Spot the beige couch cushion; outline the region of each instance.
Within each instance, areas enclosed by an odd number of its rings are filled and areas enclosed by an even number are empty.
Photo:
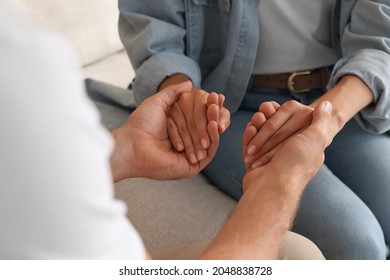
[[[113,54],[106,58],[95,63],[89,65],[83,68],[83,71],[86,78],[91,78],[123,88],[127,88],[129,84],[132,80],[134,76],[134,71],[127,56],[126,52],[123,50]]]
[[[73,0],[69,1],[65,0],[16,0],[24,10],[36,20],[45,25],[65,35],[70,41],[73,46],[78,52],[82,65],[87,65],[118,51],[123,48],[117,30],[117,24],[118,14],[117,1],[113,0]]]
[[[127,215],[129,219],[141,235],[147,249],[151,252],[209,241],[213,238],[226,220],[235,206],[236,202],[209,183],[202,175],[198,175],[189,179],[177,180],[159,181],[137,178],[124,180],[115,185],[116,191],[116,197],[126,202],[128,206],[128,211]]]

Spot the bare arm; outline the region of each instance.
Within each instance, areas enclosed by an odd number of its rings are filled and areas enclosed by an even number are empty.
[[[331,106],[329,102],[323,102],[315,109],[313,120],[310,126],[302,132],[289,139],[275,155],[271,162],[259,168],[250,169],[243,180],[244,194],[231,216],[201,257],[205,259],[276,259],[282,241],[291,224],[302,193],[306,185],[316,173],[324,161],[324,150],[331,140],[325,135],[331,124]],[[243,145],[251,140],[243,139]]]
[[[245,193],[231,216],[203,254],[201,259],[275,259],[284,236],[290,225],[295,213],[301,195],[307,183],[314,175],[322,164],[324,158],[323,153],[325,147],[330,141],[325,132],[329,129],[331,121],[329,101],[316,106],[311,125],[302,132],[290,138],[275,155],[271,162],[258,168],[250,169],[244,178],[243,186]],[[215,104],[210,104],[207,115],[211,117],[207,128],[211,139],[211,144],[208,150],[207,158],[197,165],[190,164],[185,156],[172,149],[167,133],[166,122],[166,112],[182,93],[186,91],[191,84],[185,83],[176,86],[172,86],[155,95],[147,100],[130,116],[128,122],[122,127],[111,132],[116,141],[116,148],[111,158],[111,163],[115,181],[134,176],[141,176],[160,179],[188,177],[194,175],[207,165],[215,154],[219,140],[219,135],[217,123],[215,119],[218,114],[219,106]],[[243,142],[243,147],[252,139],[244,137]],[[328,108],[323,104],[329,104]]]
[[[296,210],[303,187],[305,183],[293,180],[289,177],[281,178],[277,176],[265,176],[259,179],[257,184],[247,190],[229,219],[205,252],[201,256],[202,259],[276,259],[282,241],[286,233],[290,226],[292,218]]]

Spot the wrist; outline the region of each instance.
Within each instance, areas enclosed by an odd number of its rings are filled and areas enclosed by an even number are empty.
[[[160,91],[169,86],[179,84],[190,80],[186,75],[179,73],[175,74],[174,74],[168,77],[161,82],[158,88],[159,92]]]
[[[113,179],[114,183],[130,177],[135,177],[134,172],[136,172],[135,168],[132,165],[132,159],[131,161],[132,156],[133,144],[131,136],[127,134],[125,129],[118,128],[110,132],[115,142],[114,150],[110,158],[110,162]]]
[[[322,101],[326,100],[332,103],[332,124],[331,128],[332,136],[336,135],[351,118],[364,108],[371,103],[373,99],[373,95],[371,91],[361,79],[353,75],[346,75],[339,80],[336,86],[331,89],[311,105],[313,107],[317,106]]]
[[[341,130],[344,125],[359,111],[351,111],[348,105],[349,102],[348,97],[351,91],[354,91],[356,81],[360,81],[359,79],[353,76],[344,76],[330,92],[329,90],[329,97],[332,104],[332,114],[333,126],[337,131],[337,132]]]
[[[309,106],[313,108],[313,109],[320,103],[325,100],[330,102],[332,104],[331,119],[331,123],[329,131],[329,135],[330,135],[332,139],[343,127],[350,119],[352,117],[350,117],[346,114],[344,110],[345,106],[338,106],[334,104],[338,103],[338,102],[334,100],[333,95],[335,95],[335,93],[340,94],[340,88],[335,87],[326,93],[320,98],[318,99]]]
[[[307,176],[303,176],[301,172],[292,168],[288,170],[270,170],[260,167],[262,168],[255,169],[251,171],[246,174],[243,180],[243,187],[245,191],[249,189],[256,189],[261,192],[268,191],[277,192],[281,194],[287,195],[291,193],[290,195],[299,195],[302,193],[310,178],[307,178]]]

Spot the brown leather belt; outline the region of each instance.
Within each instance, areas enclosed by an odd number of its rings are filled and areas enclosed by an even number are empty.
[[[290,73],[275,74],[263,75],[253,75],[252,85],[280,89],[286,89],[293,93],[300,93],[309,91],[313,89],[321,88],[325,88],[328,82],[329,78],[329,73],[328,69],[324,67],[312,70],[299,71]]]

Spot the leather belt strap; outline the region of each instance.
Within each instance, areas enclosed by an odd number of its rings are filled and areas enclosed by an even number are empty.
[[[290,73],[275,74],[263,75],[253,75],[252,85],[280,89],[286,89],[293,93],[300,93],[309,91],[313,89],[321,88],[325,88],[328,82],[329,78],[329,73],[328,69],[324,67],[312,70],[298,71]]]

